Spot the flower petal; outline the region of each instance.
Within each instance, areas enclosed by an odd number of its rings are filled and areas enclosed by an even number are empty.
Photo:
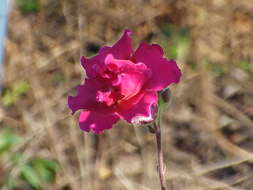
[[[106,57],[105,63],[110,70],[114,70],[119,73],[118,74],[117,79],[111,83],[115,86],[119,86],[120,92],[124,97],[124,99],[128,99],[134,96],[139,93],[141,89],[144,84],[149,78],[151,74],[150,69],[148,69],[146,65],[142,63],[138,63],[136,64],[128,60],[124,60],[116,59],[110,54]]]
[[[119,117],[111,113],[107,113],[91,111],[82,111],[79,117],[79,125],[81,129],[87,132],[89,132],[91,131],[97,134],[101,133],[105,130],[107,129],[111,129],[116,122],[118,121]]]
[[[126,29],[124,32],[124,33],[120,39],[112,46],[110,50],[108,48],[108,53],[112,54],[116,59],[129,59],[131,55],[133,52],[132,45],[132,41],[131,36],[132,32],[131,31]]]
[[[178,83],[181,76],[181,72],[177,65],[175,61],[171,60],[167,60],[167,59],[163,57],[163,51],[161,47],[159,45],[155,44],[150,45],[146,43],[142,43],[137,49],[132,58],[133,62],[141,62],[145,64],[151,70],[152,74],[151,78],[150,79],[147,83],[145,87],[145,89],[150,90],[154,90],[156,91],[161,90],[165,88],[172,83]]]
[[[111,47],[106,46],[102,47],[97,55],[91,58],[89,58],[81,57],[81,63],[85,70],[88,77],[93,77],[93,71],[94,65],[103,66],[104,64],[105,58],[108,54],[112,54],[114,58],[119,59],[129,59],[131,56],[133,52],[132,46],[131,43],[131,36],[132,32],[129,30],[125,30],[124,33],[120,39]]]
[[[99,88],[100,90],[100,84],[94,80],[89,79],[87,80],[86,80],[84,85],[79,85],[77,91],[78,91],[76,96],[75,97],[71,96],[68,97],[68,105],[70,109],[71,109],[73,113],[80,109],[88,109],[90,110],[99,109],[103,108],[101,103],[100,105],[96,100],[96,95]]]
[[[116,111],[122,118],[131,123],[135,123],[136,119],[141,117],[145,119],[153,120],[153,106],[156,106],[157,104],[158,97],[156,92],[152,91],[148,91],[150,92],[145,92],[141,93],[130,99],[121,103],[120,104]]]

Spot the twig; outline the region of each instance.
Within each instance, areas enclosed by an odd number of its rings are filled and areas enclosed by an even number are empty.
[[[158,167],[158,170],[161,187],[161,190],[166,190],[166,185],[165,174],[163,158],[162,146],[161,139],[161,131],[160,124],[157,125],[155,121],[154,124],[155,132],[156,136],[157,150]]]

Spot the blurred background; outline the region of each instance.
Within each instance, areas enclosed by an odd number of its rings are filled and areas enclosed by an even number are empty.
[[[12,0],[5,46],[4,73],[0,103],[0,189],[5,190],[42,190],[46,189],[59,190],[148,190],[160,189],[156,168],[155,136],[144,127],[134,127],[123,122],[101,135],[86,134],[79,130],[77,120],[78,114],[72,116],[67,106],[67,95],[75,95],[75,89],[85,76],[79,62],[80,55],[94,56],[102,45],[109,45],[116,41],[125,28],[132,29],[134,48],[140,42],[159,43],[165,50],[166,56],[177,61],[183,73],[183,77],[180,83],[171,87],[171,98],[167,112],[163,114],[162,124],[163,146],[165,156],[167,185],[174,190],[253,190],[253,41],[253,0],[247,0],[127,0]],[[0,5],[4,5],[5,0],[1,0]],[[5,14],[0,13],[3,20]]]

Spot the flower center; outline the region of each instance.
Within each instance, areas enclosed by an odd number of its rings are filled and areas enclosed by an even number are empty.
[[[105,104],[110,107],[111,106],[115,106],[118,102],[123,97],[118,90],[114,88],[110,88],[109,90],[105,91],[98,91],[96,95],[96,99],[97,101]]]
[[[99,90],[96,95],[96,100],[110,107],[119,104],[123,101],[127,100],[138,94],[147,80],[150,76],[150,71],[144,64],[140,63],[136,64],[128,60],[120,60],[114,59],[112,55],[109,54],[105,60],[105,64],[101,66],[95,65],[93,67],[96,74],[97,78],[101,83],[104,89]]]

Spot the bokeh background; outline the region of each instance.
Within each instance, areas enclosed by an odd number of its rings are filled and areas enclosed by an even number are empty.
[[[171,86],[171,97],[167,112],[163,114],[162,125],[163,144],[166,166],[166,175],[168,187],[175,190],[253,190],[253,184],[253,31],[253,0],[245,0],[111,0],[13,0],[9,19],[6,46],[4,81],[0,102],[0,189],[5,190],[28,190],[37,189],[68,190],[150,190],[160,189],[156,168],[155,136],[145,127],[134,127],[123,122],[101,135],[87,134],[79,130],[77,120],[78,114],[72,116],[67,106],[67,95],[75,95],[75,88],[84,79],[84,73],[78,60],[81,55],[94,56],[102,45],[109,45],[116,41],[125,27],[133,31],[133,43],[135,47],[141,41],[160,44],[165,50],[166,56],[177,61],[183,73],[181,83]]]

